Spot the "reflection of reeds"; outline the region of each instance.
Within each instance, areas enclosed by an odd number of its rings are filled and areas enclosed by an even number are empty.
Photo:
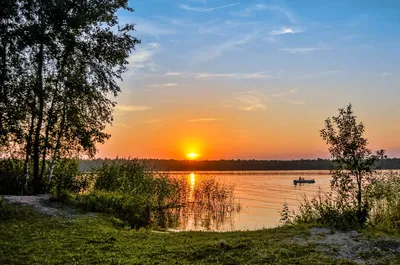
[[[232,216],[241,210],[240,204],[236,200],[234,196],[234,187],[217,182],[215,179],[211,178],[204,180],[199,183],[195,183],[194,176],[190,175],[189,181],[180,181],[181,186],[180,190],[181,194],[181,203],[184,207],[173,209],[169,212],[179,216],[179,222],[176,224],[186,228],[191,220],[193,228],[200,227],[208,229],[219,229],[219,227],[230,220],[232,225]]]

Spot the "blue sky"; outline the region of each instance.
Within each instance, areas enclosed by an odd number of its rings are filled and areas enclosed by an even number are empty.
[[[398,101],[400,94],[400,1],[293,1],[163,0],[137,0],[129,3],[136,13],[119,12],[119,16],[122,22],[135,23],[137,31],[133,34],[143,41],[129,59],[129,70],[121,84],[123,92],[117,100],[116,115],[112,133],[118,136],[102,149],[102,154],[111,156],[119,154],[143,157],[170,157],[179,158],[179,153],[193,142],[201,144],[208,158],[289,158],[326,156],[326,148],[317,131],[322,128],[324,119],[337,113],[337,109],[351,102],[360,118],[366,125],[372,148],[386,148],[391,156],[400,156],[400,141],[396,139],[400,132],[400,107]],[[178,140],[171,140],[172,144],[159,147],[151,145],[159,139],[165,143],[164,134],[173,137],[175,131],[182,128],[189,128],[186,136],[179,134]],[[123,135],[132,130],[136,132],[127,151],[120,153],[125,144],[118,141]],[[209,128],[214,128],[213,135],[208,135]],[[152,135],[146,139],[138,135]],[[179,141],[185,137],[184,144]],[[303,143],[299,143],[299,134]]]

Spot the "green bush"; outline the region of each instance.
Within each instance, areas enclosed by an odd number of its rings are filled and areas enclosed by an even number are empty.
[[[359,221],[359,212],[356,204],[352,205],[346,201],[342,201],[340,196],[338,196],[331,192],[325,193],[323,191],[319,190],[315,197],[314,196],[311,200],[304,196],[299,208],[299,212],[285,222],[287,223],[308,224],[314,224],[339,228],[340,229],[354,229],[361,228],[362,226]],[[368,209],[364,207],[363,211],[368,211]],[[365,216],[367,216],[366,212]]]
[[[80,172],[79,167],[79,160],[75,159],[61,159],[56,162],[53,173],[53,177],[49,187],[49,189],[55,198],[61,201],[66,198],[61,198],[62,196],[66,196],[68,193],[77,194],[90,188],[90,186],[93,182],[93,175],[87,173],[85,174]]]
[[[178,205],[180,201],[178,182],[166,175],[158,175],[147,170],[146,166],[137,160],[115,160],[104,164],[94,173],[96,177],[93,189],[94,190],[86,194],[78,196],[78,204],[87,209],[93,211],[109,214],[129,223],[130,226],[136,228],[149,225],[159,216],[163,214],[168,208]]]
[[[97,176],[94,188],[96,190],[112,191],[112,192],[116,191],[132,193],[137,194],[150,194],[153,189],[153,184],[154,177],[151,172],[147,171],[146,166],[142,163],[135,159],[136,160],[114,160],[110,162],[103,164],[95,173]]]
[[[400,232],[400,171],[389,171],[387,172],[382,172],[381,176],[373,183],[369,189],[368,193],[371,200],[371,213],[370,220],[372,225],[379,227],[379,228],[388,232]]]
[[[98,191],[94,191],[89,194],[79,196],[77,200],[78,205],[82,206],[88,210],[108,214],[114,216],[120,219],[129,223],[132,228],[137,228],[149,225],[151,221],[150,214],[150,210],[149,206],[144,198],[140,196],[133,196],[117,192]]]
[[[76,195],[77,197],[76,193],[70,192],[72,191],[64,190],[59,191],[61,192],[56,192],[52,194],[51,200],[57,201],[60,202],[67,204],[71,204],[71,205],[75,203]]]
[[[25,180],[23,176],[23,168],[24,164],[22,160],[12,159],[0,159],[0,194],[7,195],[20,195],[26,193],[25,188]]]
[[[93,173],[95,177],[93,189],[77,196],[76,203],[87,210],[108,214],[120,219],[135,228],[152,225],[165,228],[177,224],[181,213],[185,212],[186,217],[193,213],[199,216],[202,220],[207,216],[217,221],[223,220],[224,217],[232,214],[240,208],[234,201],[233,192],[233,187],[224,186],[212,179],[204,181],[193,190],[191,194],[192,198],[195,202],[189,200],[190,189],[186,179],[179,179],[171,177],[167,174],[163,174],[149,171],[144,163],[138,160],[120,160],[116,159],[103,164],[100,168]]]

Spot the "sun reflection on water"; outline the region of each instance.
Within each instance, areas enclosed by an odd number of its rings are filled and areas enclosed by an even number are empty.
[[[196,178],[195,173],[191,173],[189,176],[189,182],[190,188],[189,197],[189,201],[192,202],[194,201],[194,190],[196,182]]]

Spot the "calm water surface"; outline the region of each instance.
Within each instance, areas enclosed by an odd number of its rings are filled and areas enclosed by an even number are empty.
[[[291,210],[297,210],[303,195],[305,195],[310,198],[315,195],[319,186],[322,190],[329,191],[330,183],[330,176],[328,171],[223,171],[203,172],[169,172],[173,175],[180,177],[186,177],[191,187],[207,178],[213,178],[222,183],[235,186],[235,197],[240,203],[242,210],[231,217],[226,219],[223,224],[213,224],[207,227],[198,222],[195,224],[194,219],[190,217],[177,228],[180,230],[215,230],[222,231],[245,230],[252,230],[277,226],[279,224],[280,214],[284,203],[287,202]],[[293,180],[300,177],[307,179],[315,179],[316,184],[293,185]]]

